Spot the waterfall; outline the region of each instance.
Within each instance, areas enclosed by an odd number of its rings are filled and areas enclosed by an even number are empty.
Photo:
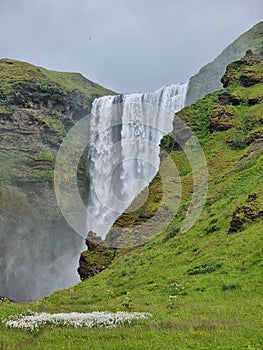
[[[174,84],[163,87],[153,92],[143,93],[124,94],[113,96],[105,96],[93,101],[90,125],[91,141],[88,147],[88,157],[87,164],[90,181],[90,187],[88,205],[88,218],[87,227],[88,231],[93,231],[104,237],[114,222],[133,200],[150,182],[157,173],[159,166],[159,145],[163,136],[172,131],[173,115],[184,107],[188,84]]]

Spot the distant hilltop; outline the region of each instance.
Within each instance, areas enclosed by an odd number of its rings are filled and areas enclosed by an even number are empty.
[[[239,59],[244,56],[245,52],[250,49],[255,53],[259,55],[263,55],[263,22],[259,22],[249,30],[240,36],[232,43],[218,56],[210,63],[201,68],[199,72],[190,79],[188,92],[186,98],[186,105],[189,105],[207,94],[222,88],[220,80],[224,73],[228,64]]]

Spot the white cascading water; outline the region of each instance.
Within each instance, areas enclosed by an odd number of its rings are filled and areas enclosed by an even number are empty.
[[[173,84],[148,93],[137,93],[112,96],[105,96],[95,100],[92,105],[91,120],[90,124],[91,140],[89,147],[88,162],[88,171],[90,179],[90,189],[88,207],[88,231],[92,231],[104,237],[120,214],[129,206],[132,201],[150,182],[157,173],[160,161],[159,156],[159,145],[163,136],[172,131],[173,115],[184,107],[188,84]]]

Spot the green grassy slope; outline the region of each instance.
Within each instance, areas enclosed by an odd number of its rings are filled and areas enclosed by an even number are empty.
[[[163,145],[168,148],[179,170],[183,187],[182,200],[176,216],[170,226],[151,241],[115,262],[100,274],[75,286],[73,299],[69,289],[57,292],[41,301],[27,304],[13,304],[6,301],[0,304],[0,317],[17,314],[29,309],[38,311],[59,312],[104,310],[147,311],[153,314],[151,321],[143,321],[117,329],[90,329],[57,328],[47,326],[38,332],[31,333],[19,330],[9,330],[0,324],[0,349],[168,349],[251,349],[262,350],[262,266],[261,253],[263,226],[263,149],[262,145],[263,125],[263,82],[246,87],[235,76],[227,88],[209,95],[181,111],[178,115],[188,122],[199,138],[207,158],[209,173],[209,188],[207,200],[200,219],[191,230],[183,234],[177,230],[185,215],[192,189],[191,173],[182,151],[166,140]],[[143,220],[156,209],[156,204],[150,204],[155,196],[149,195],[149,203],[131,217],[124,216],[119,219],[119,225]],[[263,63],[243,63],[240,67],[244,68],[245,74],[252,72],[262,80],[263,74]],[[159,194],[160,182],[157,177],[151,184],[151,190]],[[229,70],[235,72],[233,63]]]
[[[260,22],[239,37],[231,44],[214,60],[203,67],[202,67],[200,71],[190,79],[189,88],[187,95],[186,100],[187,105],[189,105],[207,94],[217,90],[222,87],[220,80],[225,71],[227,65],[231,62],[240,59],[245,53],[246,49],[251,49],[258,54],[263,55],[263,22]]]
[[[61,72],[50,70],[40,67],[35,66],[26,62],[19,61],[11,59],[4,58],[0,60],[0,87],[7,89],[20,83],[24,84],[29,83],[36,83],[40,86],[44,87],[53,86],[69,91],[77,90],[83,93],[88,97],[103,96],[103,95],[112,94],[113,92],[87,79],[79,73]]]

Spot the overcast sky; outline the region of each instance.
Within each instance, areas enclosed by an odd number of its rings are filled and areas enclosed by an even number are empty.
[[[150,91],[171,83],[185,82],[204,65],[216,57],[222,50],[242,33],[258,22],[262,20],[263,0],[101,0],[0,0],[0,56],[22,60],[51,69],[66,71],[78,71],[90,79],[118,92]]]

